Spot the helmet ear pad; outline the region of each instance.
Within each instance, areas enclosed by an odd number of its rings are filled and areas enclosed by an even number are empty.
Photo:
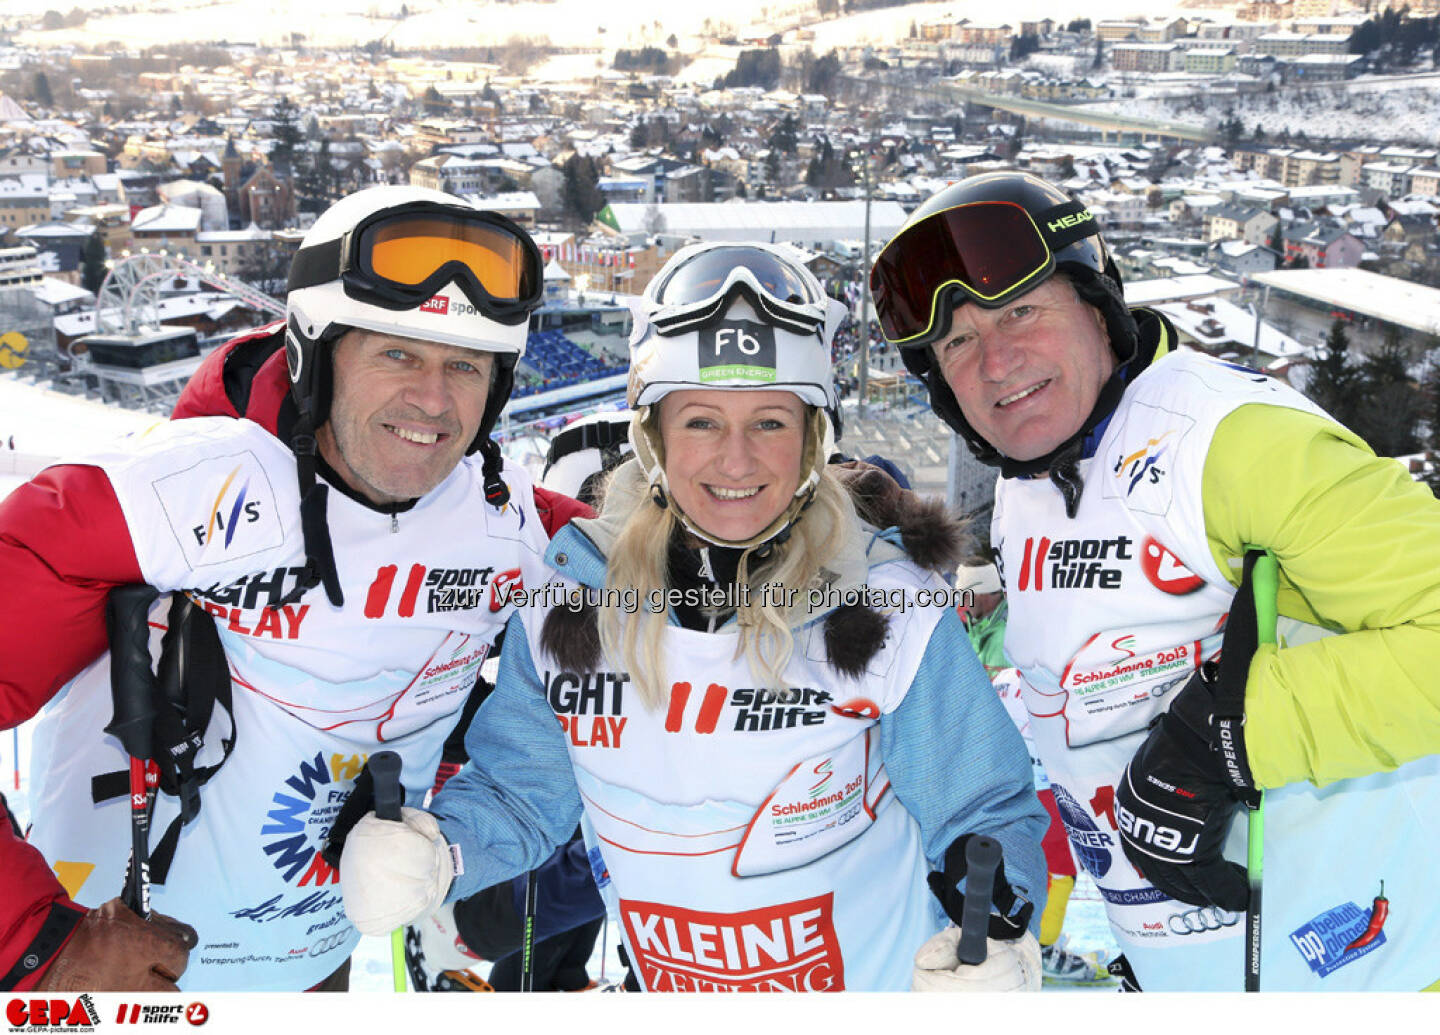
[[[1080,298],[1100,312],[1105,322],[1110,344],[1119,364],[1124,364],[1135,358],[1138,350],[1139,338],[1138,326],[1126,303],[1118,282],[1105,274],[1101,274],[1082,266],[1065,266],[1060,270],[1067,275]]]
[[[327,420],[333,398],[334,369],[333,350],[343,335],[355,328],[336,323],[329,324],[315,339],[307,338],[293,312],[288,319],[285,343],[287,368],[291,384],[291,393],[300,414],[308,418],[311,428],[317,428]]]

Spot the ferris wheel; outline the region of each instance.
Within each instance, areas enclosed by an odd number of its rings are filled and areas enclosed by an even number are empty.
[[[169,257],[156,254],[142,253],[123,258],[112,265],[102,283],[96,302],[96,332],[104,334],[133,335],[143,330],[156,330],[161,323],[160,306],[167,280],[172,280],[179,272]]]
[[[284,304],[240,281],[217,272],[212,268],[203,268],[179,254],[141,252],[124,257],[111,265],[97,295],[95,311],[95,333],[130,336],[158,329],[162,321],[160,302],[171,294],[168,290],[177,278],[197,278],[216,290],[224,291],[270,317],[284,316]]]

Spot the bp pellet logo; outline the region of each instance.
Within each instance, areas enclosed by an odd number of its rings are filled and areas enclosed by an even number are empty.
[[[73,998],[60,997],[50,998],[31,997],[9,999],[6,1008],[6,1017],[12,1032],[64,1031],[69,1032],[85,1032],[94,1030],[100,1019],[92,998],[86,993]]]

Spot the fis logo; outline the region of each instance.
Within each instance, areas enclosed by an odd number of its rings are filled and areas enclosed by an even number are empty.
[[[1046,537],[1026,537],[1016,587],[1019,592],[1031,591],[1042,592],[1048,586],[1052,589],[1121,589],[1123,570],[1118,564],[1106,565],[1107,561],[1128,561],[1134,558],[1132,538],[1123,535],[1112,539],[1080,539],[1052,540]]]
[[[1151,484],[1158,484],[1167,471],[1158,465],[1170,450],[1171,438],[1176,433],[1172,430],[1150,440],[1140,449],[1118,457],[1111,471],[1125,486],[1125,495],[1129,496],[1142,481]]]
[[[229,548],[238,528],[243,524],[252,524],[260,520],[262,504],[256,500],[246,500],[251,485],[247,479],[230,499],[226,498],[243,465],[237,465],[228,475],[212,503],[207,521],[194,526],[191,531],[198,545],[202,547],[214,541],[217,532],[223,533],[223,549]]]
[[[448,313],[450,301],[446,296],[437,295],[432,297],[422,304],[419,308],[421,312],[433,313],[440,315],[444,315]]]

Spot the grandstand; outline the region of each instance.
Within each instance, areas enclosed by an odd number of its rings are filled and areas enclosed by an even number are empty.
[[[533,330],[528,337],[525,355],[520,362],[516,388],[512,397],[516,398],[570,386],[625,372],[627,368],[624,361],[617,362],[604,352],[599,356],[576,342],[559,329]]]

